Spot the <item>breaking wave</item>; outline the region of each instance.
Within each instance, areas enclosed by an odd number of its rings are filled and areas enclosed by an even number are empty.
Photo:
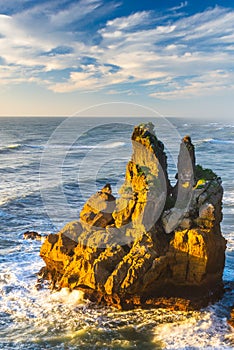
[[[4,154],[10,152],[20,150],[32,149],[36,149],[43,150],[48,147],[50,148],[61,149],[66,149],[70,150],[75,149],[77,150],[82,149],[96,149],[94,148],[103,149],[112,149],[124,146],[126,142],[117,141],[116,142],[108,143],[103,143],[92,145],[64,145],[62,144],[45,146],[43,145],[39,145],[19,144],[14,144],[3,146],[0,149],[0,153]]]
[[[196,142],[194,143],[197,144],[207,143],[222,144],[234,144],[234,140],[225,140],[210,138],[205,138],[207,139],[199,140]]]

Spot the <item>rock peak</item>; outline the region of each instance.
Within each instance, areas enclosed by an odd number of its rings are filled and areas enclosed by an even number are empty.
[[[184,298],[187,307],[194,305],[203,306],[211,300],[211,296],[220,297],[222,290],[222,275],[224,266],[226,242],[220,231],[222,196],[223,192],[220,179],[210,170],[195,164],[195,150],[190,137],[186,135],[182,140],[178,157],[178,180],[176,186],[172,187],[168,178],[167,167],[167,159],[163,143],[156,137],[152,122],[135,126],[132,136],[133,154],[126,167],[125,183],[121,186],[117,200],[112,194],[111,184],[107,184],[87,201],[80,213],[80,220],[69,223],[57,234],[48,236],[41,248],[41,255],[46,264],[45,277],[51,279],[53,287],[60,288],[65,287],[82,290],[87,298],[94,301],[124,308],[154,305],[171,305],[172,298]]]
[[[150,122],[146,123],[143,123],[135,127],[133,132],[132,135],[132,140],[136,140],[138,138],[145,138],[154,136],[156,140],[156,136],[154,130],[154,125]]]
[[[112,194],[112,189],[110,184],[108,182],[101,190],[101,192]]]

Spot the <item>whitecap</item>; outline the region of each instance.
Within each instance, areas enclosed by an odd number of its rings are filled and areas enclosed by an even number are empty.
[[[22,144],[13,144],[6,146],[6,148],[11,149],[16,149],[22,146],[20,145]]]
[[[226,140],[216,139],[212,139],[208,142],[222,144],[234,144],[234,140]]]
[[[23,146],[27,148],[38,149],[44,149],[44,146],[42,145],[34,145],[24,144]]]
[[[10,152],[9,151],[11,150],[15,150],[16,148],[16,150],[21,148],[23,146],[20,144],[10,144],[8,145],[2,146],[0,149],[0,153]]]
[[[194,316],[185,320],[168,323],[159,324],[155,329],[155,337],[161,340],[167,349],[209,349],[217,350],[222,349],[230,349],[230,346],[226,343],[224,338],[220,337],[220,333],[224,335],[228,333],[229,328],[227,324],[227,318],[223,315],[217,315],[217,306],[213,306],[200,312],[194,313]]]
[[[57,291],[51,294],[51,300],[67,304],[71,306],[75,306],[80,304],[84,304],[84,292],[83,292],[79,290],[72,290],[71,292],[69,288],[63,288],[59,291]]]
[[[203,143],[207,143],[222,144],[234,144],[234,141],[232,140],[225,140],[210,138],[206,138],[204,139],[198,140],[193,143],[196,145],[198,145]]]
[[[195,143],[193,144],[197,145],[208,142],[210,142],[214,139],[210,138],[206,138],[204,139],[199,140],[193,142]]]
[[[78,150],[79,148],[82,149],[97,149],[95,148],[102,149],[109,149],[109,148],[111,149],[121,147],[125,145],[125,142],[119,141],[115,141],[117,142],[107,143],[102,143],[95,145],[85,145],[77,146]]]
[[[126,144],[123,142],[114,142],[109,144],[105,144],[102,146],[99,147],[101,148],[116,148],[124,146]]]
[[[125,145],[125,142],[120,141],[116,141],[116,142],[109,143],[101,142],[99,144],[91,145],[71,145],[57,144],[53,144],[45,146],[44,148],[53,149],[66,149],[70,150],[75,149],[79,150],[80,149],[109,149],[121,147]]]

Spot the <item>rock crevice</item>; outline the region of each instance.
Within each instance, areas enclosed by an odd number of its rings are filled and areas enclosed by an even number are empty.
[[[222,217],[222,197],[223,191],[220,178],[210,170],[195,164],[195,151],[189,135],[182,139],[178,161],[177,183],[173,188],[169,180],[167,166],[167,158],[162,142],[155,136],[153,124],[149,123],[136,126],[132,135],[133,152],[132,159],[127,163],[125,181],[119,191],[119,198],[113,197],[110,184],[105,185],[102,190],[93,195],[86,203],[80,213],[80,220],[68,223],[59,233],[47,236],[40,253],[45,262],[44,277],[51,280],[53,288],[62,288],[79,289],[85,292],[86,299],[123,308],[167,304],[171,307],[172,300],[186,300],[185,304],[189,307],[199,305],[201,306],[222,294],[222,275],[224,266],[226,242],[221,233],[220,224]]]

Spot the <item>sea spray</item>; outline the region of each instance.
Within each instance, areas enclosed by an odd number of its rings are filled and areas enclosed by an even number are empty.
[[[44,265],[39,257],[40,242],[23,240],[23,232],[32,229],[44,234],[56,231],[40,203],[40,196],[38,180],[39,160],[44,147],[54,128],[62,122],[60,118],[42,118],[39,123],[37,118],[0,119],[0,139],[3,145],[30,144],[44,146],[40,149],[32,148],[12,149],[6,153],[0,153],[0,172],[1,178],[0,199],[6,198],[1,206],[0,245],[0,348],[7,350],[42,350],[80,349],[85,350],[124,349],[151,350],[176,348],[181,350],[205,348],[210,350],[233,349],[234,343],[234,331],[225,325],[230,313],[230,306],[234,304],[234,297],[230,291],[234,278],[234,241],[233,218],[234,203],[233,190],[233,151],[230,144],[204,143],[196,147],[198,160],[215,170],[223,179],[224,193],[224,201],[222,230],[227,240],[228,238],[226,264],[224,272],[225,286],[227,290],[223,299],[218,303],[199,312],[173,312],[161,309],[153,310],[135,310],[121,312],[107,308],[100,308],[85,302],[71,304],[53,299],[53,293],[47,288],[36,290],[37,272]],[[230,141],[234,124],[220,122],[215,125],[206,121],[171,119],[182,135],[190,134],[196,146],[196,140],[210,138]],[[70,167],[63,177],[70,185],[69,201],[78,211],[83,203],[72,203],[71,198],[76,195],[77,169]],[[114,135],[118,131],[101,128],[97,134],[99,141]],[[70,166],[74,161],[81,162],[83,150],[74,145]],[[125,147],[117,147],[119,159],[118,170],[121,164],[124,172],[127,157],[122,151]],[[108,172],[97,179],[100,187],[113,170],[110,166]],[[129,138],[130,130],[126,129],[118,133],[117,137]],[[80,123],[93,124],[88,118],[80,119]],[[91,139],[83,145],[94,146]],[[54,195],[52,187],[47,187],[49,194]],[[84,186],[89,189],[88,177]],[[176,169],[172,168],[171,177],[175,174]],[[137,124],[139,120],[132,119],[132,123]],[[106,119],[100,119],[100,123],[106,123]],[[27,142],[22,136],[27,134]],[[212,326],[209,333],[208,325]],[[4,131],[10,130],[11,134]],[[118,177],[115,181],[122,180]]]

